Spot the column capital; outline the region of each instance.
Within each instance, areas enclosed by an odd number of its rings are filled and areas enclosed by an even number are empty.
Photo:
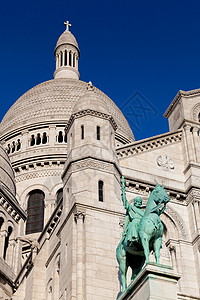
[[[6,230],[4,230],[0,232],[0,236],[3,237],[7,237],[8,234]]]
[[[172,252],[176,252],[176,248],[175,245],[169,245],[169,249],[170,253]]]
[[[74,214],[75,223],[76,222],[79,220],[83,220],[84,221],[86,213],[83,211],[76,211]]]
[[[185,131],[186,131],[190,130],[192,126],[188,124],[185,124],[183,127]]]

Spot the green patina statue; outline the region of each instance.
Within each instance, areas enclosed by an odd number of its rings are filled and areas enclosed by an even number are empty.
[[[163,227],[160,217],[161,213],[165,210],[167,202],[171,201],[164,188],[164,186],[160,187],[157,183],[148,200],[145,211],[141,210],[142,201],[141,197],[135,197],[133,206],[128,202],[126,198],[124,177],[122,177],[122,184],[121,188],[122,192],[122,199],[124,207],[126,211],[125,223],[122,238],[116,250],[116,254],[121,274],[122,293],[126,288],[126,276],[128,267],[131,267],[132,271],[132,280],[135,278],[142,268],[145,262],[148,263],[150,251],[154,250],[156,262],[159,265],[160,251],[162,243]]]

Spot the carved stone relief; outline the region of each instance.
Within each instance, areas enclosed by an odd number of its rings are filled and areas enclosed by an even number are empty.
[[[164,155],[161,156],[161,155],[157,157],[157,164],[158,166],[168,170],[170,169],[174,169],[174,164],[173,159],[172,159],[166,154]]]

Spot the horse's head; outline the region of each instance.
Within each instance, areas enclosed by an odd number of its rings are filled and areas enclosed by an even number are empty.
[[[153,191],[152,192],[152,197],[154,201],[157,205],[160,204],[164,203],[165,205],[170,201],[170,197],[168,196],[166,191],[165,190],[163,184],[161,187],[157,182],[156,185]]]

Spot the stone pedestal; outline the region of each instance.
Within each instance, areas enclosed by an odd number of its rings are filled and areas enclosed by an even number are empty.
[[[161,265],[157,265],[153,263],[148,263],[142,270],[135,279],[128,287],[126,291],[117,299],[120,300],[132,300],[130,299],[137,300],[177,300],[177,283],[181,276],[173,271],[172,267]]]

